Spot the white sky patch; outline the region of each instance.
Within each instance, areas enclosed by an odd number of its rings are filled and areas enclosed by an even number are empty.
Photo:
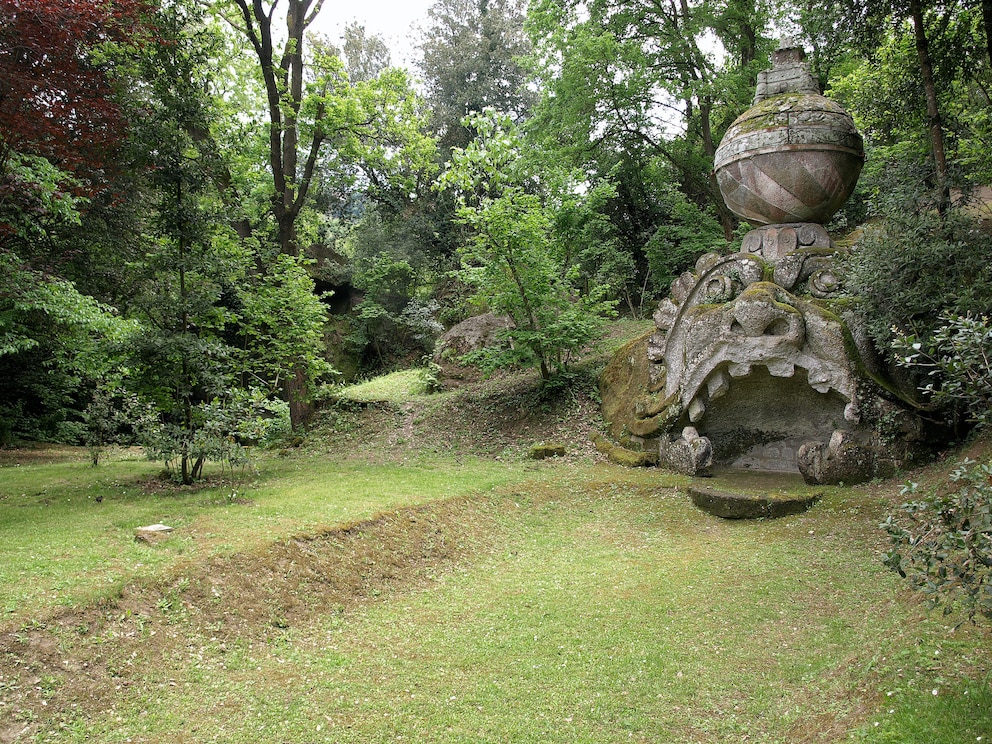
[[[356,22],[365,27],[367,33],[383,36],[390,49],[393,65],[401,67],[412,67],[415,54],[414,45],[417,39],[418,27],[424,25],[427,19],[427,12],[436,0],[365,0],[359,3],[346,3],[339,0],[326,0],[316,21],[311,25],[310,30],[326,35],[333,41],[339,41],[347,24]]]

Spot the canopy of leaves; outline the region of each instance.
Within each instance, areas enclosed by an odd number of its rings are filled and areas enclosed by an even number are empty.
[[[603,318],[612,312],[615,303],[604,300],[607,287],[596,284],[581,285],[579,262],[570,242],[574,230],[595,222],[591,207],[613,194],[612,186],[605,182],[589,190],[575,173],[558,171],[524,145],[522,134],[509,117],[488,110],[467,119],[466,124],[479,134],[467,148],[453,150],[451,163],[441,182],[461,191],[464,206],[459,211],[459,219],[471,229],[469,242],[462,249],[461,279],[476,289],[478,301],[495,313],[510,316],[514,326],[506,334],[513,343],[506,349],[484,351],[485,361],[492,365],[523,364],[539,367],[545,380],[565,370],[572,355],[597,337]],[[609,237],[600,230],[592,229],[598,242],[609,248]]]
[[[489,107],[510,114],[519,122],[530,109],[535,96],[526,88],[527,74],[520,59],[530,51],[530,43],[524,32],[526,4],[520,0],[439,0],[429,9],[427,26],[420,41],[421,67],[427,88],[426,95],[433,112],[433,126],[445,151],[452,147],[466,147],[472,134],[463,124],[464,117]]]
[[[1,0],[0,5],[0,174],[13,152],[44,157],[59,168],[94,180],[90,187],[97,188],[104,157],[124,135],[125,121],[114,97],[104,48],[113,43],[148,36],[142,21],[146,3],[141,0],[50,2],[46,0]]]

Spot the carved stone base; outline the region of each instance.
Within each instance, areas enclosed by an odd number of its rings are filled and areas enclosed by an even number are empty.
[[[825,228],[821,225],[813,223],[790,223],[788,224],[777,224],[760,227],[747,233],[743,239],[741,252],[761,255],[765,259],[774,262],[800,249],[830,250],[835,246]]]
[[[695,428],[687,426],[683,428],[681,436],[673,440],[661,440],[659,450],[659,464],[681,474],[696,476],[708,475],[713,463],[713,451],[711,442],[708,438],[699,436]]]
[[[811,496],[787,495],[758,495],[733,493],[693,487],[688,490],[693,503],[699,508],[708,513],[726,519],[746,519],[775,518],[804,512],[810,508],[822,497],[819,493]]]

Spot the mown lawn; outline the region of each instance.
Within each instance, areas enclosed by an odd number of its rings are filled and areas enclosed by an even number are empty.
[[[17,626],[6,637],[1,672],[0,741],[343,742],[977,742],[992,738],[989,632],[926,613],[878,559],[884,537],[877,528],[888,502],[878,489],[827,489],[821,503],[805,514],[773,521],[729,522],[694,509],[674,476],[581,461],[533,464],[433,458],[405,464],[332,463],[300,456],[264,464],[258,479],[230,498],[226,490],[128,495],[148,474],[141,463],[120,464],[120,472],[66,478],[56,466],[39,466],[12,491],[5,480],[0,508],[3,595]],[[83,601],[102,582],[117,586],[148,573],[162,582],[143,589],[144,604],[117,603],[108,589],[84,628],[77,613],[60,622],[44,613]],[[328,573],[307,577],[293,613],[264,578],[304,572],[308,559]],[[179,534],[158,546],[133,545],[132,525],[172,518]],[[326,559],[329,552],[353,560],[359,581],[344,600]],[[353,523],[389,509],[388,518],[366,521],[323,542],[301,539],[339,521]],[[201,591],[213,569],[222,577],[230,563],[259,576]],[[87,480],[110,477],[122,494],[90,504]],[[292,560],[264,562],[291,534]],[[404,544],[404,522],[424,527],[417,543]],[[74,573],[57,567],[77,552],[87,556]],[[23,589],[37,570],[45,588]],[[22,503],[44,489],[46,505]],[[21,614],[30,605],[40,614],[33,623]],[[92,569],[113,555],[117,568]],[[238,602],[265,610],[238,613]],[[7,522],[25,508],[31,518]]]

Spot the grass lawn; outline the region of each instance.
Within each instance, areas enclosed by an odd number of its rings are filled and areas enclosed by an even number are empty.
[[[5,468],[0,500],[2,595],[9,614],[0,663],[0,741],[343,742],[976,742],[992,737],[988,628],[951,628],[925,612],[878,560],[883,537],[876,527],[888,503],[876,490],[830,488],[811,512],[774,521],[732,522],[705,515],[692,506],[678,477],[581,461],[531,463],[437,457],[375,464],[302,455],[266,460],[253,482],[190,492],[148,489],[154,469],[142,462],[118,462],[94,470],[81,463]],[[158,521],[173,523],[178,534],[155,547],[133,543],[132,527]]]
[[[428,396],[420,373],[401,373],[342,391],[300,449],[262,455],[250,474],[212,473],[198,488],[179,488],[160,479],[158,466],[123,452],[94,469],[78,450],[0,453],[0,744],[27,742],[546,742],[971,744],[992,741],[992,631],[927,612],[901,579],[880,564],[886,536],[877,526],[899,498],[899,481],[858,488],[821,488],[822,500],[807,513],[769,521],[727,521],[699,512],[685,493],[689,480],[657,470],[606,465],[589,440],[599,424],[595,365],[588,365],[569,388],[546,396],[533,374],[505,375]],[[716,490],[814,492],[792,479],[732,476],[709,481]],[[567,458],[534,462],[524,455],[539,440],[566,443]],[[135,542],[134,529],[155,522],[176,528],[169,538],[154,545]],[[942,478],[945,464],[922,474],[924,482]]]

